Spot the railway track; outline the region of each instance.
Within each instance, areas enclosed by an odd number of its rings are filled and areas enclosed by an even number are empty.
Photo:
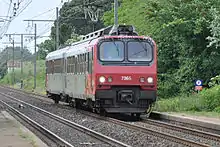
[[[28,106],[45,115],[46,116],[51,118],[59,122],[77,130],[81,132],[85,133],[90,136],[92,136],[92,137],[110,145],[110,146],[125,147],[130,147],[130,146],[126,144],[116,140],[104,135],[94,131],[85,127],[75,123],[63,118],[51,113],[46,111],[42,109],[32,105],[20,100],[13,97],[9,95],[2,93],[0,93],[0,95],[1,95],[5,97],[10,99],[10,100],[14,99],[13,100]],[[29,122],[33,123],[32,127],[33,125],[34,127],[37,123],[33,121],[29,118],[27,117],[23,114],[6,103],[0,100],[1,104],[2,103],[9,108],[11,112],[12,112],[20,117],[21,115],[21,117]],[[63,141],[65,141],[61,139],[61,138],[59,139]],[[44,130],[46,130],[45,127]],[[46,131],[49,132],[49,130]],[[70,144],[67,145],[70,146]],[[52,133],[51,131],[50,133]]]
[[[164,122],[150,119],[146,119],[148,120],[143,120],[144,123],[157,126],[158,127],[160,127],[176,131],[181,132],[188,134],[190,134],[200,137],[211,140],[215,141],[220,142],[220,135],[211,133],[210,132],[206,132],[190,128],[179,126],[177,125]]]
[[[98,119],[100,119],[117,124],[139,131],[155,136],[169,140],[173,142],[175,142],[179,144],[182,144],[186,146],[199,147],[208,147],[209,145],[201,143],[196,142],[188,139],[177,137],[177,136],[162,132],[149,128],[144,127],[139,125],[129,123],[119,120],[113,118],[105,117],[100,116],[95,114],[84,111],[82,111],[80,112],[86,115],[90,115],[88,116],[94,117]],[[158,124],[153,124],[156,125]]]
[[[160,131],[148,128],[138,125],[127,123],[126,122],[111,118],[103,117],[100,116],[93,113],[91,113],[84,111],[82,111],[80,112],[86,115],[107,121],[133,129],[139,131],[149,134],[175,142],[181,144],[188,146],[209,146],[209,145],[201,143],[196,142],[189,139],[185,139],[180,137],[174,136],[176,135],[171,135],[167,133],[161,132]],[[200,131],[198,130],[182,127],[170,124],[157,121],[149,120],[144,120],[144,123],[150,124],[158,127],[162,127],[168,129],[170,129],[184,133],[186,133],[200,137],[207,139],[213,140],[215,141],[219,141],[219,137],[218,135]],[[23,92],[23,91],[11,89],[12,90],[17,91],[17,92],[22,94]],[[41,95],[37,95],[31,94],[31,95],[39,97]]]
[[[154,120],[160,120],[158,121],[163,122],[176,125],[179,126],[184,126],[184,127],[193,129],[198,130],[205,132],[207,132],[220,135],[220,125],[218,124],[213,124],[209,122],[202,122],[198,120],[195,120],[178,116],[174,116],[169,114],[165,114],[158,112],[152,112],[150,117]]]
[[[72,145],[61,138],[49,130],[42,126],[38,123],[28,117],[6,103],[4,101],[0,100],[0,103],[6,107],[10,114],[20,121],[23,125],[25,122],[26,126],[28,124],[30,127],[31,125],[32,131],[34,127],[34,132],[37,132],[38,136],[40,133],[41,137],[43,134],[43,139],[46,143],[51,145],[52,146],[51,144],[55,145],[59,147],[73,147]]]

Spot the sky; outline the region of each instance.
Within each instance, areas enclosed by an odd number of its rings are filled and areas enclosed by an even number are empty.
[[[5,17],[1,16],[6,16],[9,8],[9,5],[10,1],[12,1],[12,3],[16,3],[19,1],[21,2],[19,7],[22,8],[29,2],[31,3],[16,17],[12,21],[6,33],[8,34],[19,33],[23,34],[24,33],[34,33],[34,24],[31,22],[26,22],[22,20],[32,19],[36,20],[37,19],[52,20],[56,19],[56,7],[57,7],[61,8],[64,2],[69,0],[67,0],[0,0],[0,19]],[[50,29],[53,24],[53,22],[33,22],[37,24],[37,36],[44,36],[41,38],[37,39],[37,44],[38,44],[47,39],[50,34]],[[34,52],[34,40],[31,40],[30,37],[26,36],[24,38],[24,46],[27,46],[32,53]],[[9,42],[9,37],[4,36],[0,41],[0,50],[4,49],[7,46],[13,46],[10,44],[5,44]],[[20,36],[15,36],[17,37],[14,37],[15,42],[15,46],[20,46],[20,40],[21,42]],[[4,23],[0,21],[0,32],[3,30],[2,27]],[[11,9],[11,13],[13,13],[13,5],[12,5]]]

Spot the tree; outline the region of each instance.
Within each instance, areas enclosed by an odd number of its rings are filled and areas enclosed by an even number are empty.
[[[2,63],[6,61],[11,60],[13,59],[13,48],[11,47],[6,47],[0,54],[0,63]],[[32,57],[32,55],[29,50],[25,47],[23,50],[23,60],[25,60],[30,61]],[[15,47],[14,52],[14,58],[16,60],[20,60],[21,58],[21,48],[19,47]]]
[[[0,78],[2,78],[6,75],[7,71],[7,61],[12,60],[13,58],[13,48],[11,47],[6,47],[0,54]],[[33,56],[32,55],[29,50],[25,47],[23,50],[23,61],[31,61]],[[17,60],[21,60],[21,48],[19,47],[15,47],[14,52],[14,59]]]
[[[217,48],[219,48],[220,46],[220,25],[219,27],[220,21],[220,10],[219,12],[216,8],[212,8],[214,9],[211,9],[211,11],[213,19],[210,24],[209,28],[212,30],[210,30],[211,32],[211,36],[208,36],[207,39],[211,41],[210,42],[209,47],[214,46]]]
[[[2,64],[1,62],[0,69],[0,79],[2,79],[7,73],[7,62],[3,62]]]
[[[133,24],[140,35],[147,35],[152,37],[156,42],[158,46],[158,61],[159,87],[160,96],[165,97],[173,96],[176,94],[188,92],[192,89],[194,80],[198,78],[204,80],[205,84],[209,81],[210,78],[215,76],[220,73],[220,59],[219,52],[215,47],[211,46],[208,48],[209,41],[207,37],[214,34],[210,30],[210,26],[212,21],[212,28],[215,29],[215,38],[218,32],[216,28],[218,18],[213,12],[211,8],[215,8],[219,12],[220,1],[216,0],[156,0],[129,0],[131,1],[123,0],[121,6],[119,9],[119,23]],[[103,19],[106,25],[113,24],[113,10],[110,11],[105,13]],[[161,93],[165,89],[170,93]]]
[[[52,39],[48,39],[46,40],[40,44],[38,46],[39,50],[38,51],[38,55],[39,59],[45,59],[45,58],[48,53],[56,50],[55,45],[55,41]]]
[[[78,35],[73,33],[71,36],[71,38],[66,41],[65,44],[65,45],[69,45],[73,43],[81,40],[82,36]]]
[[[92,21],[88,14],[87,18],[85,18],[85,10],[89,10],[91,12],[99,12],[99,18],[101,18],[105,11],[107,11],[111,9],[111,5],[113,1],[114,0],[84,0],[85,4],[82,3],[82,0],[72,0],[71,2],[67,3],[64,4],[60,10],[60,15],[59,19],[60,21],[59,25],[60,33],[60,44],[63,45],[67,40],[71,38],[71,34],[74,33],[80,35],[84,35],[99,29],[103,28],[104,26],[103,22],[99,19],[94,21]],[[55,29],[56,20],[54,23],[54,27],[52,27],[51,32],[51,36],[55,41],[56,31],[56,27]]]

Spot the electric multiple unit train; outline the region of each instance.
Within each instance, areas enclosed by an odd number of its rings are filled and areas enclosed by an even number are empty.
[[[110,26],[87,35],[80,41],[58,50],[49,53],[46,57],[46,90],[48,97],[52,98],[57,103],[61,101],[68,103],[72,106],[77,108],[84,106],[90,108],[99,113],[105,112],[110,113],[129,113],[133,115],[140,116],[141,113],[146,113],[156,101],[157,95],[157,47],[155,42],[149,37],[139,36],[132,25],[120,25],[116,26]]]

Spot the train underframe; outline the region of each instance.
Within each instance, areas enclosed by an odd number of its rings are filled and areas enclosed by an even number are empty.
[[[147,110],[150,110],[153,103],[156,102],[156,90],[142,90],[140,87],[136,86],[112,86],[111,89],[105,90],[96,90],[95,101],[92,101],[92,99],[82,99],[69,97],[68,95],[56,94],[52,94],[48,92],[47,91],[48,97],[49,97],[53,99],[55,103],[59,103],[59,101],[65,102],[70,104],[72,107],[79,108],[85,108],[90,109],[94,112],[101,114],[112,113],[130,113],[131,115],[135,115],[139,117],[141,113],[148,113]]]

